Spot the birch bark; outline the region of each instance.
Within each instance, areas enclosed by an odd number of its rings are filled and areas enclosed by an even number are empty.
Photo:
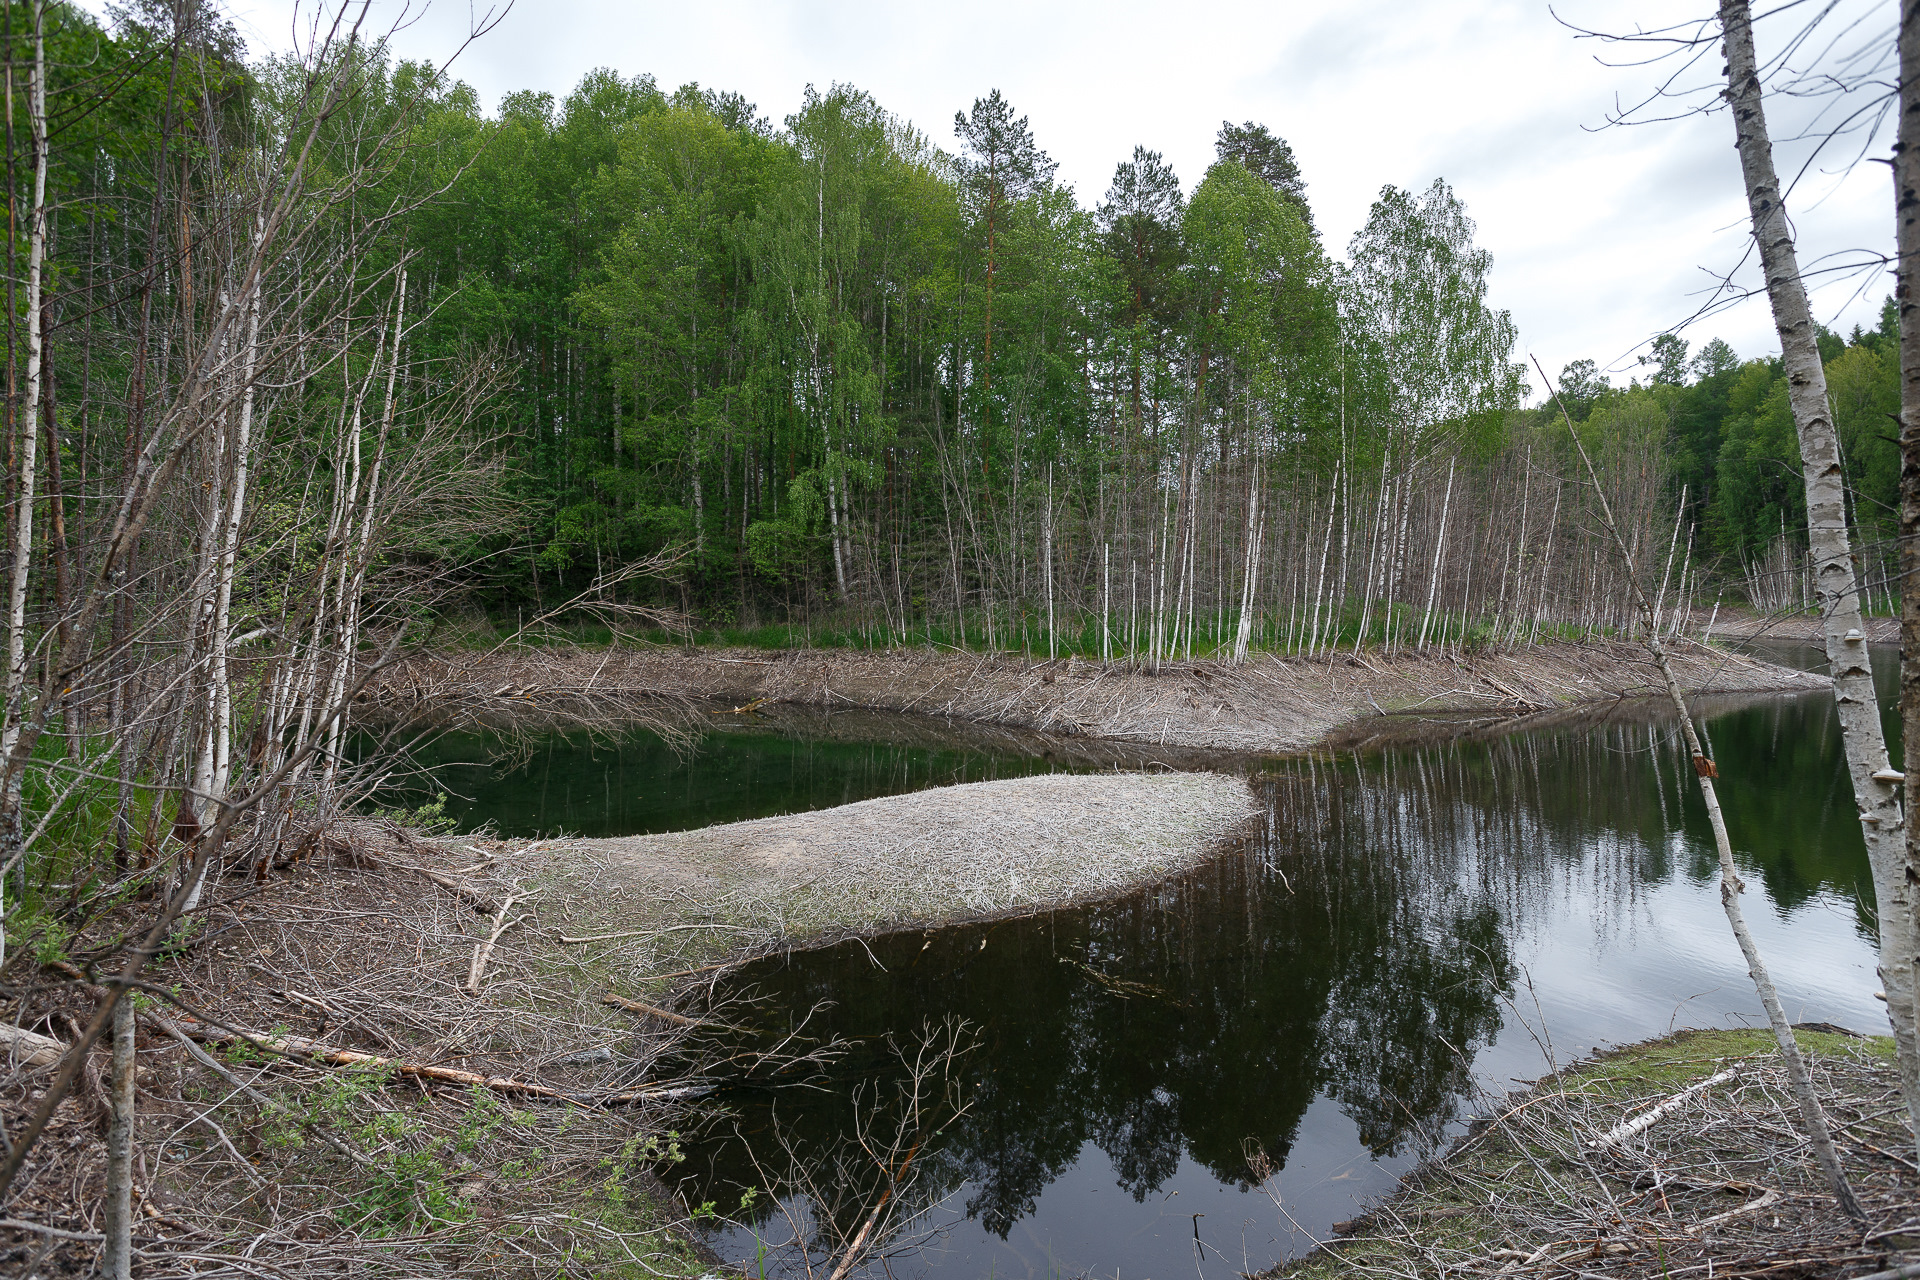
[[[7,611],[7,662],[4,696],[5,728],[0,730],[0,758],[9,761],[6,793],[0,800],[0,866],[10,862],[22,847],[22,771],[12,760],[22,745],[22,728],[26,720],[27,640],[25,611],[33,536],[37,444],[43,358],[43,275],[47,225],[46,210],[47,144],[45,81],[44,2],[37,0],[33,6],[34,60],[29,96],[30,128],[34,153],[29,238],[26,310],[27,332],[26,402],[16,422],[17,472]],[[5,960],[5,930],[0,928],[0,964]]]
[[[1916,1039],[1915,955],[1920,952],[1901,806],[1900,775],[1890,769],[1864,635],[1862,613],[1846,522],[1844,478],[1814,326],[1772,156],[1747,0],[1721,0],[1720,11],[1728,75],[1727,99],[1731,107],[1754,235],[1779,336],[1803,463],[1810,550],[1851,781],[1874,880],[1881,945],[1880,972],[1896,1043],[1898,1066],[1917,1140],[1920,1144],[1920,1039]],[[1902,332],[1903,359],[1910,339]]]
[[[1920,5],[1907,0],[1902,5],[1899,33],[1899,122],[1894,157],[1898,262],[1896,291],[1900,320],[1901,428],[1902,464],[1900,488],[1901,710],[1904,738],[1910,753],[1920,756],[1920,289],[1916,289],[1916,272],[1920,267]],[[1905,882],[1911,884],[1920,873],[1920,767],[1905,769]],[[1911,1054],[1902,1057],[1902,1079],[1918,1142],[1920,1139],[1920,1093],[1910,1072]],[[1911,944],[1902,957],[1905,971],[1910,977],[1920,963]],[[1907,1022],[1911,1031],[1913,1010],[1910,998]]]
[[[1450,459],[1447,483],[1440,518],[1440,527],[1436,537],[1434,557],[1430,580],[1429,594],[1416,647],[1421,648],[1425,647],[1436,600],[1446,536],[1451,494],[1454,479],[1455,461]]]

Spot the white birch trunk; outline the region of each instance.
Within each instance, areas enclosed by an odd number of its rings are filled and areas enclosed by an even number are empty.
[[[1053,499],[1052,466],[1049,462],[1047,470],[1047,493],[1044,525],[1043,552],[1045,558],[1044,587],[1046,597],[1049,661],[1056,657],[1055,605],[1054,592]]]
[[[1264,526],[1260,519],[1260,504],[1261,492],[1257,473],[1249,487],[1247,530],[1247,551],[1242,585],[1238,627],[1233,650],[1233,661],[1237,664],[1247,661],[1250,645],[1252,626],[1252,614]]]
[[[7,663],[4,694],[4,728],[0,730],[0,759],[11,760],[21,745],[22,726],[27,718],[27,632],[25,611],[32,546],[44,345],[44,266],[47,226],[46,198],[47,152],[44,21],[44,0],[33,4],[34,60],[29,96],[30,127],[34,152],[26,290],[27,350],[25,402],[21,421],[15,424],[18,435],[18,467],[7,603]],[[22,769],[10,767],[8,788],[0,810],[0,866],[9,863],[22,848]],[[0,927],[0,964],[5,961],[5,932]]]
[[[1898,252],[1897,295],[1900,320],[1901,428],[1902,455],[1899,554],[1901,638],[1901,706],[1907,762],[1920,766],[1920,292],[1914,283],[1920,278],[1920,6],[1903,5],[1899,30],[1899,139],[1893,155]],[[1904,768],[1905,882],[1920,879],[1920,767]],[[1918,1143],[1920,1139],[1920,1089],[1902,1058],[1902,1079]],[[1908,975],[1920,968],[1920,958],[1911,944],[1903,955]],[[1883,932],[1883,961],[1890,948]]]
[[[1421,648],[1425,647],[1435,604],[1443,559],[1456,460],[1450,459],[1448,475],[1432,567],[1429,594],[1416,647]]]
[[[1722,0],[1720,11],[1728,71],[1727,97],[1735,120],[1737,144],[1757,246],[1780,341],[1803,463],[1810,548],[1849,771],[1874,880],[1881,944],[1880,975],[1896,1042],[1897,1060],[1916,1140],[1920,1144],[1920,1039],[1916,1035],[1916,958],[1920,956],[1920,931],[1916,931],[1914,888],[1909,876],[1898,775],[1890,770],[1869,661],[1846,521],[1844,477],[1812,318],[1768,138],[1748,4],[1743,0]]]
[[[1329,510],[1325,537],[1316,580],[1312,618],[1309,627],[1307,649],[1310,655],[1318,650],[1321,632],[1321,610],[1333,537],[1334,520],[1339,504],[1341,475],[1345,461],[1343,457],[1336,465],[1336,470],[1329,496]]]
[[[1111,558],[1111,550],[1110,543],[1102,542],[1102,566],[1103,578],[1102,601],[1102,657],[1103,663],[1111,661],[1111,613],[1112,609]]]

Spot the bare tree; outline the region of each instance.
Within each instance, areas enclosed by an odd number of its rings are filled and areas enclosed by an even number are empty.
[[[1599,477],[1563,404],[1562,415],[1592,485],[1604,526],[1609,531],[1640,608],[1645,644],[1658,667],[1695,767],[1696,776],[1714,836],[1720,869],[1720,894],[1724,912],[1745,960],[1775,1038],[1793,1095],[1817,1159],[1843,1210],[1856,1221],[1865,1221],[1865,1213],[1852,1190],[1838,1156],[1824,1112],[1816,1096],[1809,1071],[1768,970],[1746,924],[1739,898],[1745,887],[1737,871],[1716,788],[1717,767],[1705,753],[1659,633],[1658,606],[1642,586],[1632,550],[1615,521]]]

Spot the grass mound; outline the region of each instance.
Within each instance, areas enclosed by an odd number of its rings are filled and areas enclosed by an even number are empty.
[[[1863,1276],[1902,1262],[1901,1248],[1920,1244],[1914,1197],[1920,1190],[1889,1040],[1805,1030],[1798,1033],[1854,1188],[1872,1220],[1865,1233],[1838,1210],[1803,1138],[1771,1035],[1762,1031],[1692,1031],[1607,1054],[1539,1081],[1531,1091],[1486,1104],[1484,1117],[1445,1157],[1417,1171],[1394,1196],[1346,1227],[1346,1238],[1267,1274],[1271,1277],[1432,1276],[1768,1277]],[[1683,1093],[1687,1094],[1644,1130],[1606,1143],[1603,1136]]]

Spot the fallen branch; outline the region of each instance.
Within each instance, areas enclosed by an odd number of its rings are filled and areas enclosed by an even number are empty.
[[[559,942],[566,945],[575,945],[593,942],[651,937],[666,933],[704,929],[724,930],[748,934],[754,931],[744,927],[713,923],[692,923],[678,925],[660,926],[644,929],[578,937],[556,936]],[[704,970],[690,970],[684,972],[700,972]]]
[[[917,1141],[908,1151],[898,1168],[892,1171],[890,1182],[874,1205],[837,1266],[828,1280],[842,1280],[857,1264],[869,1236],[880,1219],[883,1211],[900,1186],[922,1145]]]
[[[0,1054],[19,1064],[34,1066],[47,1066],[57,1063],[67,1046],[57,1039],[10,1024],[0,1024]]]
[[[529,917],[524,914],[510,924],[506,921],[506,914],[516,899],[510,895],[503,903],[495,916],[492,929],[485,941],[477,945],[470,965],[464,989],[471,995],[477,995],[486,962],[499,938],[507,929],[524,922]]]
[[[1686,1229],[1691,1234],[1699,1234],[1716,1225],[1741,1216],[1761,1210],[1779,1202],[1783,1197],[1779,1189],[1767,1189],[1762,1195],[1733,1210],[1719,1214],[1696,1223]]]
[[[471,887],[440,873],[419,866],[409,866],[414,871],[485,913],[492,914],[496,911],[497,905],[492,898]]]
[[[106,1238],[100,1233],[76,1232],[18,1219],[8,1218],[0,1218],[0,1229],[24,1231],[41,1234],[61,1239],[91,1243],[101,1243]]]
[[[417,1063],[331,1047],[300,1036],[273,1036],[240,1028],[217,1034],[189,1026],[187,1034],[208,1044],[241,1041],[279,1056],[337,1066],[366,1066],[386,1069],[411,1078],[583,1105],[614,1105],[647,1100],[665,1100],[695,1096],[710,1091],[704,1086],[657,1086],[601,1095],[578,1095],[527,1081]]]
[[[711,1025],[701,1020],[676,1013],[645,1003],[609,994],[602,998],[602,1004],[652,1017],[678,1025],[697,1027]]]
[[[1738,1073],[1730,1068],[1719,1072],[1678,1093],[1635,1117],[1621,1123],[1604,1135],[1588,1143],[1590,1149],[1601,1150],[1613,1147],[1650,1128],[1689,1099],[1711,1086],[1734,1078]]]

